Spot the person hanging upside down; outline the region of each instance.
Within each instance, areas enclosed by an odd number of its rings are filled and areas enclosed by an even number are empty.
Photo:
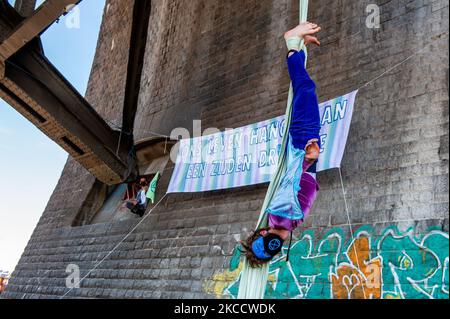
[[[312,44],[320,45],[318,39],[313,35],[322,30],[317,24],[306,22],[285,33],[285,39],[288,47],[287,64],[293,88],[292,117],[289,129],[289,135],[287,149],[287,167],[282,177],[279,185],[267,209],[269,227],[254,231],[245,241],[241,242],[244,249],[244,253],[251,267],[258,267],[268,262],[281,251],[284,242],[295,228],[299,227],[308,216],[312,205],[316,198],[319,186],[315,178],[315,166],[320,153],[320,118],[318,101],[315,90],[315,84],[308,74],[305,68],[305,52],[300,49],[302,38],[305,45]]]

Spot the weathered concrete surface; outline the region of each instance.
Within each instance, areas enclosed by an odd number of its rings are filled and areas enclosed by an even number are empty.
[[[364,298],[360,285],[375,268],[382,271],[380,285],[366,289],[366,298],[411,298],[448,297],[448,195],[448,2],[443,0],[379,1],[382,16],[380,29],[365,28],[367,1],[348,1],[344,7],[341,1],[319,0],[310,3],[310,19],[322,25],[322,47],[310,50],[309,69],[318,87],[319,100],[323,101],[358,88],[401,62],[398,67],[361,89],[358,95],[348,145],[343,164],[343,175],[359,250],[367,253],[357,258],[344,252],[352,250],[338,172],[332,171],[319,174],[321,191],[309,221],[295,234],[298,241],[291,260],[296,278],[288,274],[282,260],[273,264],[270,269],[278,272],[272,276],[267,297],[342,298]],[[239,270],[238,254],[233,254],[236,241],[254,227],[267,185],[197,194],[171,195],[109,255],[107,255],[139,221],[131,220],[70,228],[95,180],[74,161],[70,160],[13,275],[5,296],[9,298],[53,298],[68,292],[65,283],[67,264],[79,264],[83,278],[101,258],[108,256],[81,284],[82,289],[71,290],[67,297],[90,297],[209,298],[235,296]],[[167,134],[175,127],[192,127],[192,119],[201,119],[203,127],[236,127],[273,117],[284,112],[289,82],[284,60],[285,50],[281,34],[297,22],[297,1],[283,0],[238,1],[201,0],[189,1],[154,0],[152,4],[147,50],[135,129],[136,139],[149,137],[155,132]],[[132,1],[110,0],[107,6],[87,96],[90,103],[108,120],[119,121],[125,84]],[[374,268],[356,270],[357,261],[368,261]],[[321,259],[307,265],[302,264],[302,255]],[[163,174],[161,188],[167,187],[171,170]],[[311,234],[313,248],[309,248],[307,234]],[[313,281],[295,283],[300,277]]]

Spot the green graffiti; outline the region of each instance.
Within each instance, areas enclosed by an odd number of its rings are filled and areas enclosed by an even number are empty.
[[[345,231],[340,228],[333,229],[317,240],[313,231],[306,230],[291,247],[289,261],[286,262],[287,246],[282,251],[278,257],[271,261],[269,269],[269,279],[267,284],[265,298],[272,299],[288,298],[333,299],[361,298],[372,299],[396,299],[449,298],[449,234],[441,231],[431,230],[420,238],[415,236],[412,228],[402,233],[396,226],[387,227],[379,236],[372,227],[362,226],[355,234],[354,238],[345,242]],[[230,268],[224,273],[215,274],[215,283],[208,286],[210,292],[215,293],[218,298],[236,298],[239,286],[241,263],[240,249],[236,247],[230,262]],[[220,278],[227,278],[227,283],[220,282]]]

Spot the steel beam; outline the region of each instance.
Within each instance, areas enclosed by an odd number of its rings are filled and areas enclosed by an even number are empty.
[[[43,32],[62,15],[67,13],[72,6],[77,4],[82,0],[47,0],[38,8],[34,11],[32,15],[25,19],[0,45],[0,60],[4,62],[15,53],[19,51],[24,46]]]
[[[0,64],[4,74],[0,78],[0,96],[48,136],[67,151],[71,156],[79,162],[99,180],[109,185],[120,183],[137,175],[137,171],[134,154],[129,149],[128,145],[133,145],[132,136],[112,129],[92,107],[43,55],[39,38],[34,38]],[[14,28],[14,23],[21,23],[13,11],[4,11],[0,16],[0,34],[8,34],[8,27],[13,35],[19,28]],[[18,48],[15,46],[7,55]]]

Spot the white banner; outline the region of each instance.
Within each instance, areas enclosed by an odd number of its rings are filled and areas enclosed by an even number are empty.
[[[285,119],[284,115],[273,119],[218,133],[191,139],[180,140],[175,168],[168,189],[168,193],[185,192],[197,192],[230,188],[269,182],[277,167],[279,153],[281,149]],[[317,171],[340,167],[346,144],[353,112],[354,103],[357,91],[348,94],[320,104],[321,126],[321,152],[317,166]]]

